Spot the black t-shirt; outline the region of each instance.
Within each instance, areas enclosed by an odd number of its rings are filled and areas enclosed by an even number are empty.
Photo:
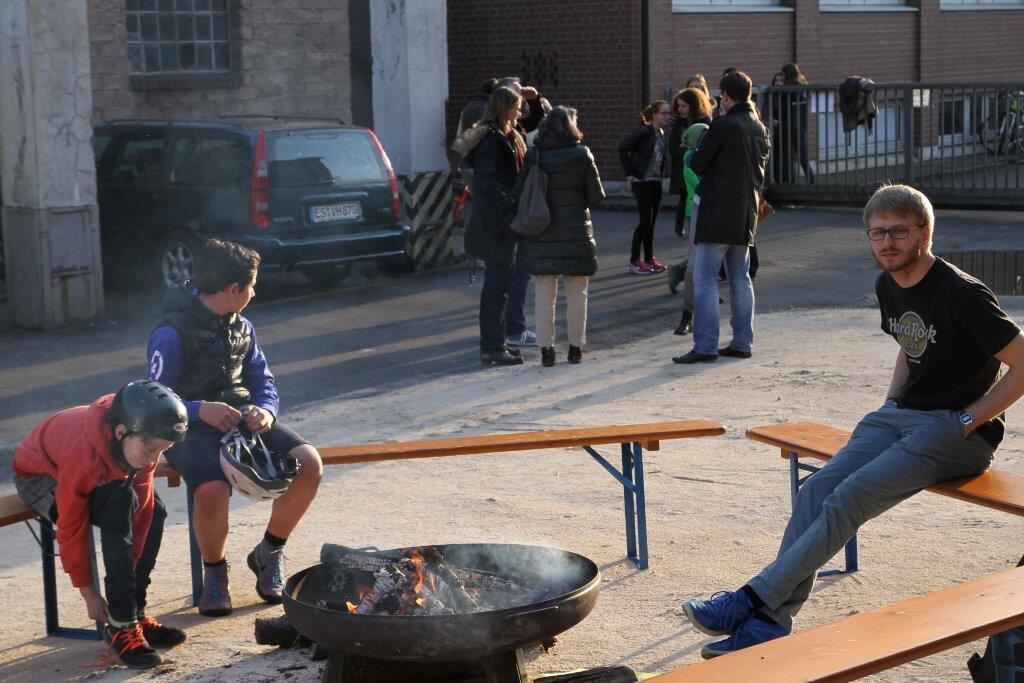
[[[1000,308],[993,293],[980,281],[938,258],[921,281],[909,288],[900,287],[888,273],[882,272],[875,283],[881,314],[881,329],[895,339],[905,354],[910,376],[898,395],[899,404],[918,410],[961,410],[986,393],[997,380],[1000,364],[995,357],[1021,330]],[[988,440],[994,437],[997,444],[1002,435],[1002,422],[997,418],[993,424],[981,426],[978,432]]]

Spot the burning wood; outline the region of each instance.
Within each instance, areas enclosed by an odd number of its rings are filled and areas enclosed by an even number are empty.
[[[323,544],[320,562],[344,573],[352,572],[365,577],[354,598],[345,600],[344,610],[355,614],[434,615],[475,612],[480,610],[499,609],[533,592],[509,578],[484,570],[451,566],[436,547],[427,547],[411,553],[407,556],[361,551],[334,544]],[[332,575],[331,585],[350,586],[349,581]],[[349,587],[348,595],[354,594]]]

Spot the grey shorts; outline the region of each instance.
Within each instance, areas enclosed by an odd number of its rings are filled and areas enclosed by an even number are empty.
[[[14,476],[15,488],[25,504],[38,512],[41,517],[53,523],[57,521],[57,512],[55,500],[56,480],[46,475],[26,477]]]

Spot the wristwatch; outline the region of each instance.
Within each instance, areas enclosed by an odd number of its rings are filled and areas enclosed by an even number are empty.
[[[970,412],[964,411],[960,411],[958,417],[960,423],[962,427],[962,430],[965,434],[969,427],[974,421],[974,416]]]

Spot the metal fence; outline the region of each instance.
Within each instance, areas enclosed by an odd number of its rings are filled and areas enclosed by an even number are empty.
[[[786,202],[861,203],[883,182],[907,183],[924,191],[936,205],[1024,209],[1024,83],[916,84],[866,84],[860,99],[842,97],[835,86],[782,86],[762,89],[757,96],[763,119],[772,131],[772,155],[767,173],[772,200]],[[859,122],[856,112],[860,106],[874,115]]]

